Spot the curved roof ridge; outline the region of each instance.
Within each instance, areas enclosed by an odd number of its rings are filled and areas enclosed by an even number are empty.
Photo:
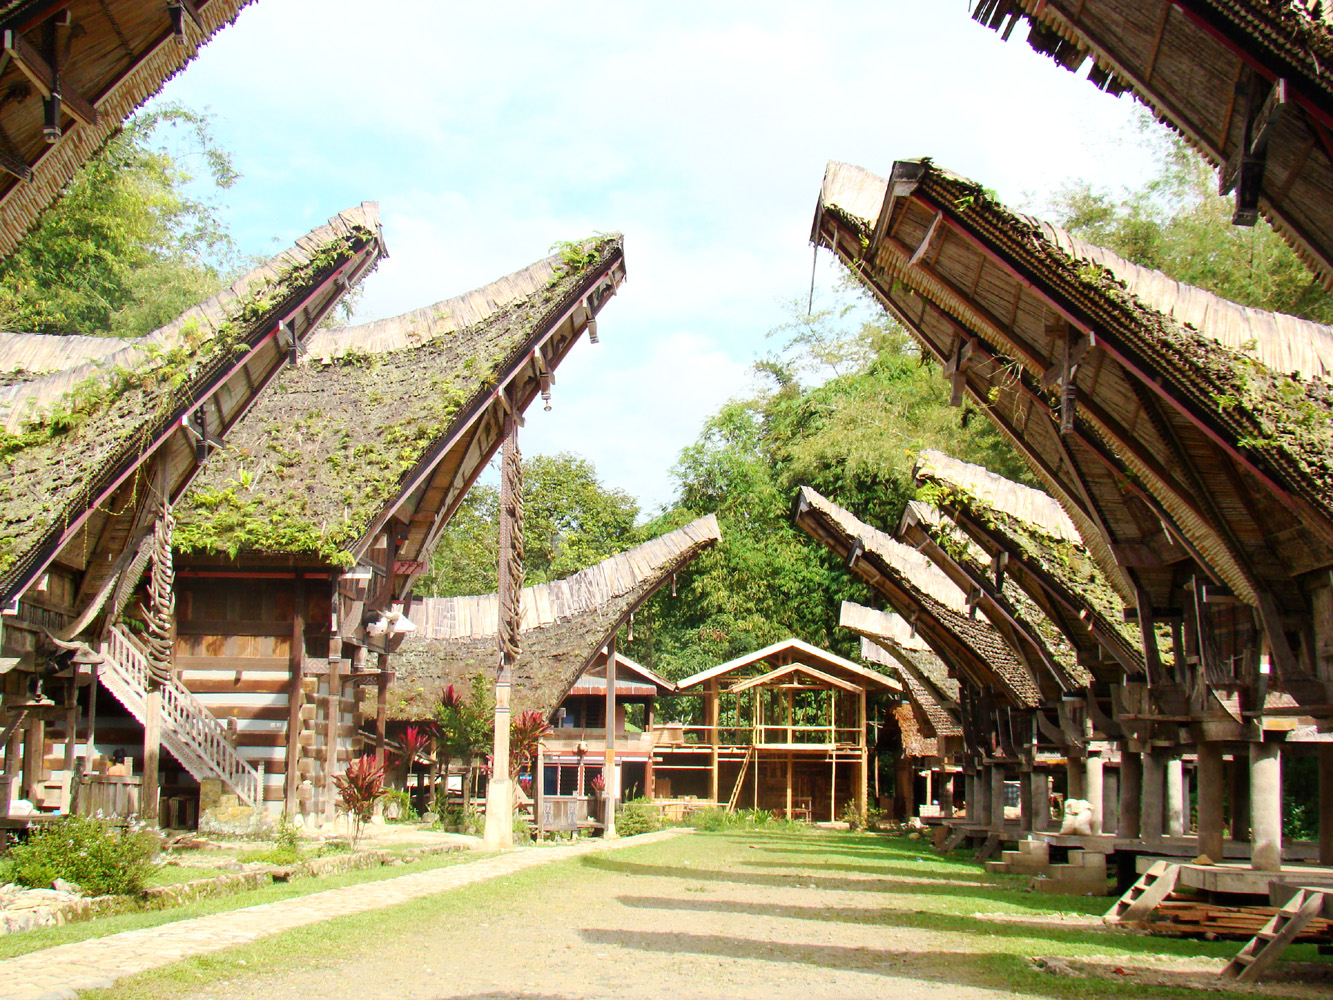
[[[969,611],[965,595],[934,562],[916,550],[896,540],[886,533],[863,522],[810,487],[802,485],[801,492],[811,507],[817,508],[834,520],[850,535],[859,538],[866,548],[875,552],[917,588],[950,609],[965,614]]]
[[[1058,501],[1043,491],[1012,481],[976,464],[965,462],[933,449],[924,449],[919,453],[914,476],[918,478],[926,477],[958,488],[996,509],[1059,540],[1082,544],[1082,539],[1078,529]]]
[[[116,368],[133,368],[145,361],[153,352],[184,345],[186,332],[205,330],[214,335],[232,317],[232,305],[245,302],[266,284],[278,283],[285,269],[310,263],[333,239],[347,237],[358,229],[380,234],[379,204],[365,201],[358,206],[344,210],[297,240],[292,245],[155,331],[138,338],[116,341],[121,347],[89,360],[84,336],[67,345],[70,352],[85,359],[68,367],[54,367],[47,376],[0,388],[0,419],[9,430],[16,430],[33,410],[55,402],[87,378],[101,376]],[[44,338],[50,347],[46,352],[55,360],[61,355],[62,335],[28,334],[24,338]],[[33,351],[36,340],[28,340],[28,349]]]
[[[521,593],[522,625],[523,630],[541,627],[594,610],[634,589],[645,581],[669,571],[683,556],[719,541],[720,531],[715,514],[709,514],[670,532],[621,552],[564,579],[524,588]],[[441,640],[481,638],[498,634],[498,594],[424,599],[413,602],[412,611],[420,638]]]
[[[17,382],[26,382],[71,367],[101,358],[122,348],[126,341],[112,336],[56,335],[28,332],[0,332],[0,376],[11,376]]]
[[[839,625],[862,635],[873,635],[876,639],[891,640],[903,648],[915,651],[932,652],[931,647],[901,615],[892,611],[877,610],[845,599],[841,604]]]
[[[478,288],[401,314],[350,327],[317,331],[308,341],[306,362],[329,362],[350,352],[373,354],[386,353],[418,346],[431,340],[482,322],[513,303],[526,299],[547,286],[563,266],[561,255],[554,254]]]

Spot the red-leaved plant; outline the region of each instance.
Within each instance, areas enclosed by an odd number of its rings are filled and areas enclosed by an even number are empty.
[[[344,809],[353,822],[353,847],[358,842],[363,824],[371,818],[375,804],[385,794],[384,781],[384,768],[376,763],[373,755],[364,755],[351,762],[343,774],[335,775],[334,780]]]
[[[544,714],[534,710],[529,710],[521,713],[511,719],[510,730],[510,778],[517,778],[520,773],[535,763],[541,738],[551,730]]]

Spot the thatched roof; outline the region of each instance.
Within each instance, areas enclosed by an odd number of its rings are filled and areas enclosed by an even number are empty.
[[[439,529],[499,445],[505,404],[500,391],[518,395],[519,413],[549,382],[550,375],[622,279],[624,266],[619,236],[594,239],[472,292],[386,320],[316,335],[302,364],[284,371],[275,390],[263,399],[190,492],[179,515],[177,545],[187,551],[291,555],[344,566],[360,558],[391,513],[408,527],[396,559],[424,560]]]
[[[1203,585],[1259,608],[1273,630],[1284,615],[1309,613],[1296,577],[1333,564],[1333,403],[1329,382],[1277,373],[1258,359],[1225,345],[1230,334],[1194,329],[1131,294],[1111,271],[1071,254],[1070,243],[1048,228],[1005,208],[981,187],[921,159],[897,163],[888,181],[843,164],[830,164],[816,217],[816,239],[834,248],[933,356],[942,361],[960,402],[965,397],[992,416],[1068,514],[1109,583],[1142,613],[1177,602],[1177,566],[1193,558]],[[1284,323],[1270,325],[1272,352],[1286,351]]]
[[[904,669],[901,660],[887,649],[866,638],[862,638],[860,655],[865,662],[874,664],[881,668],[896,670],[904,683],[905,691],[911,701],[930,723],[934,737],[963,737],[963,729],[953,714],[942,706],[936,698],[911,670]]]
[[[522,655],[513,670],[513,711],[536,710],[549,717],[635,609],[721,536],[715,516],[709,515],[554,583],[526,588],[522,591]],[[392,658],[395,677],[390,689],[390,717],[397,719],[429,718],[440,692],[451,683],[463,690],[478,671],[493,678],[498,661],[498,602],[495,594],[477,597],[430,598],[414,601],[406,612],[418,629],[407,637]]]
[[[795,523],[833,551],[856,574],[872,586],[894,610],[908,619],[941,659],[953,665],[962,678],[982,688],[993,688],[1016,707],[1035,707],[1042,697],[1031,675],[990,622],[971,617],[966,595],[928,558],[856,518],[809,487],[802,487],[797,500]]]
[[[1008,36],[1019,19],[1029,22],[1028,43],[1073,71],[1091,60],[1090,81],[1113,92],[1129,89],[1219,169],[1239,159],[1249,107],[1257,118],[1277,79],[1284,81],[1287,99],[1258,151],[1266,160],[1257,207],[1328,284],[1333,278],[1333,151],[1327,132],[1333,125],[1333,36],[1328,3],[1300,0],[978,0],[973,16]]]
[[[120,553],[98,549],[121,530],[105,531],[109,519],[132,519],[144,492],[129,476],[152,456],[161,454],[170,464],[169,484],[174,496],[184,489],[197,468],[196,444],[182,420],[202,421],[209,441],[224,437],[254,401],[288,353],[277,344],[280,326],[299,343],[348,288],[370,269],[383,251],[376,205],[367,203],[338,215],[288,249],[159,330],[139,339],[112,341],[116,350],[97,355],[88,338],[14,334],[4,339],[10,357],[26,357],[29,369],[51,373],[0,388],[0,450],[4,471],[0,483],[0,587],[8,598],[18,594],[67,543],[74,543],[64,562],[78,569],[109,562]],[[124,485],[134,497],[112,501],[112,495]]]
[[[960,695],[960,685],[950,668],[933,651],[928,643],[897,612],[877,610],[844,600],[840,609],[840,625],[894,653],[897,662],[929,690],[935,700],[956,714]]]
[[[1006,554],[1005,574],[1025,589],[1031,599],[1047,609],[1052,620],[1078,649],[1091,651],[1101,644],[1129,675],[1142,675],[1143,664],[1138,625],[1124,621],[1125,605],[1088,556],[1076,529],[1055,501],[1040,491],[1004,479],[984,468],[952,458],[937,451],[925,450],[919,454],[914,477],[927,485],[930,498],[994,558],[1001,552]]]
[[[175,36],[168,3],[146,3],[141,0],[73,0],[56,4],[40,0],[9,0],[0,5],[0,30],[15,32],[19,53],[7,54],[0,72],[0,92],[7,94],[0,117],[0,257],[9,253],[80,167],[132,113],[187,64],[212,36],[231,23],[250,0],[195,0],[199,23],[185,15],[182,39]],[[45,133],[43,94],[35,79],[43,79],[50,58],[43,41],[44,25],[67,14],[69,26],[55,28],[60,49],[60,89],[63,95],[60,133],[53,143]]]
[[[1076,650],[1047,614],[1009,577],[1001,575],[997,584],[989,553],[931,505],[915,499],[907,504],[896,538],[926,556],[961,588],[965,588],[979,610],[1027,666],[1048,698],[1084,688],[1092,678],[1077,662]]]

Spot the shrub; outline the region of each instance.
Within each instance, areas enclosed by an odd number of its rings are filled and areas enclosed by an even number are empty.
[[[385,818],[387,822],[416,822],[420,817],[412,806],[409,793],[399,789],[390,789],[383,794],[382,799],[385,812]],[[399,811],[396,819],[390,820],[387,815],[390,805],[397,805]]]
[[[284,813],[281,817],[277,828],[275,847],[266,850],[249,852],[239,856],[237,860],[242,863],[261,862],[276,865],[295,865],[304,859],[304,853],[301,848],[298,829]]]
[[[625,803],[617,814],[616,821],[616,832],[623,836],[631,836],[660,830],[663,826],[660,811],[652,801],[644,798],[638,798]]]
[[[353,761],[342,774],[336,775],[334,779],[343,807],[353,823],[352,843],[354,847],[360,836],[363,825],[370,820],[376,802],[385,794],[384,784],[384,767],[377,764],[373,755],[364,755]]]
[[[31,887],[48,887],[57,878],[76,884],[88,895],[135,894],[143,890],[149,877],[158,867],[155,862],[160,846],[159,836],[138,823],[124,829],[82,816],[67,816],[33,831],[25,842],[14,847],[1,867],[0,881],[7,880]]]
[[[854,801],[846,802],[841,815],[841,820],[848,824],[849,830],[854,831],[864,830],[867,825],[867,818]]]
[[[688,822],[699,832],[715,832],[736,829],[747,829],[764,828],[806,832],[810,828],[801,822],[782,818],[764,810],[741,810],[731,813],[720,807],[695,811],[690,814]]]

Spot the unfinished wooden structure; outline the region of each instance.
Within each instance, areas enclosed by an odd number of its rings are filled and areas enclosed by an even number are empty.
[[[0,6],[0,92],[6,94],[0,110],[0,253],[7,256],[90,154],[99,149],[127,117],[181,70],[216,33],[230,24],[249,0],[9,0]]]
[[[977,185],[923,160],[899,162],[887,180],[841,164],[829,165],[812,236],[852,267],[945,370],[956,403],[968,402],[992,417],[1067,514],[1099,570],[1138,623],[1142,669],[1101,626],[1079,642],[1100,647],[1088,668],[1111,680],[1120,672],[1113,722],[1120,727],[1125,801],[1160,800],[1163,768],[1186,746],[1198,751],[1201,785],[1220,789],[1224,753],[1248,756],[1252,864],[1265,869],[1280,865],[1280,730],[1271,720],[1289,713],[1330,720],[1333,535],[1329,456],[1321,434],[1330,417],[1324,381],[1331,332],[1316,325],[1234,305],[1121,260],[1050,226],[1006,210]],[[1224,833],[1220,798],[1200,816],[1200,842],[1220,853]],[[1333,803],[1323,802],[1321,855],[1333,861]],[[1321,750],[1325,788],[1333,784],[1333,757]],[[1292,700],[1290,709],[1271,701],[1274,692]]]
[[[678,795],[689,787],[702,799],[706,784],[707,800],[737,807],[773,810],[793,818],[835,821],[849,805],[863,814],[867,806],[871,743],[868,739],[868,699],[878,694],[903,690],[898,678],[857,664],[792,637],[685,678],[676,684],[678,693],[703,698],[703,726],[684,727],[680,744],[662,743],[658,770],[670,773]],[[692,774],[697,785],[684,784]]]
[[[1089,65],[1088,79],[1097,87],[1116,94],[1129,90],[1218,169],[1220,192],[1236,194],[1235,222],[1252,225],[1261,211],[1328,286],[1333,282],[1333,87],[1327,68],[1333,60],[1333,29],[1328,6],[1297,0],[977,0],[972,17],[1008,36],[1020,22],[1027,22],[1029,44],[1072,72]]]
[[[376,207],[368,204],[340,214],[267,263],[157,332],[130,342],[86,338],[12,334],[0,340],[11,382],[0,390],[0,418],[8,435],[0,497],[7,518],[0,527],[0,586],[3,596],[5,782],[0,809],[18,797],[59,805],[39,787],[57,771],[67,780],[77,758],[88,764],[101,748],[92,733],[99,689],[106,688],[136,719],[164,718],[162,740],[179,763],[200,777],[219,777],[250,798],[257,793],[258,774],[231,747],[225,728],[171,677],[154,677],[147,644],[157,635],[134,635],[120,619],[146,601],[135,591],[147,564],[161,565],[163,525],[207,458],[226,440],[316,326],[383,253]],[[60,743],[52,742],[47,725],[59,722]]]

